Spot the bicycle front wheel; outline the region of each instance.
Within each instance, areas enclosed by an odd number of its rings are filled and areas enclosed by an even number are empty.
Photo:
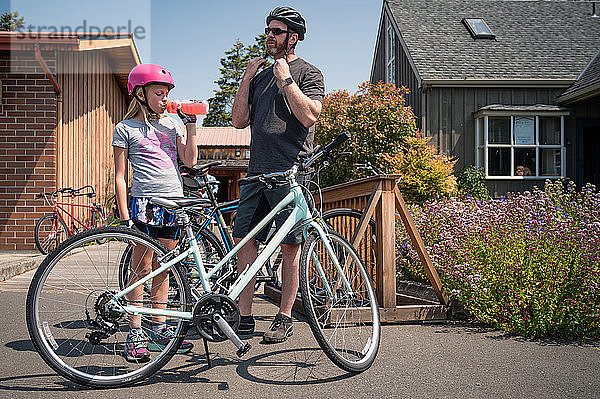
[[[68,230],[63,220],[58,218],[55,213],[42,216],[37,222],[34,231],[35,243],[37,248],[44,255],[56,248],[68,235]]]
[[[325,234],[334,254],[328,252],[324,240],[313,230],[302,248],[300,276],[301,296],[308,322],[317,341],[328,357],[341,369],[354,373],[361,372],[369,368],[376,357],[380,340],[380,322],[378,305],[371,278],[366,271],[360,257],[350,243],[338,233],[330,231]],[[334,263],[334,255],[345,275],[345,280]]]
[[[323,212],[322,218],[330,228],[339,233],[351,243],[358,226],[363,213],[360,211],[348,208],[337,208]],[[361,238],[360,245],[356,248],[368,272],[375,270],[376,260],[376,224],[375,220],[371,218],[368,223]]]
[[[160,317],[141,314],[129,314],[110,305],[119,290],[119,267],[125,251],[132,246],[140,249],[136,254],[137,270],[151,270],[152,259],[163,255],[168,251],[163,244],[142,233],[119,227],[107,227],[83,232],[65,241],[43,261],[33,278],[27,295],[26,314],[30,337],[42,359],[59,374],[75,382],[92,387],[118,387],[132,384],[151,375],[167,363],[179,348],[188,327],[188,322],[170,315]],[[176,266],[150,280],[156,290],[144,291],[137,296],[131,293],[117,301],[119,305],[129,305],[147,308],[189,312],[191,308],[189,286],[186,279]],[[138,342],[154,351],[149,358],[144,358],[145,363],[128,361],[125,353],[130,326],[141,326],[143,334],[137,334]],[[151,324],[164,322],[171,332],[170,336],[151,334]],[[141,264],[144,258],[148,265]]]

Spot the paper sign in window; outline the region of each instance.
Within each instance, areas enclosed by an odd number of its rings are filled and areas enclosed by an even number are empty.
[[[515,145],[535,145],[535,140],[534,117],[514,117],[514,129]]]

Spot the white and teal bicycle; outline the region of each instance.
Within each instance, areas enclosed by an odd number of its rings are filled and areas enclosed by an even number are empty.
[[[233,341],[241,358],[250,348],[250,344],[242,341],[236,333],[240,318],[236,299],[291,231],[301,228],[306,239],[302,248],[300,264],[300,290],[307,320],[317,341],[328,357],[343,370],[356,373],[368,369],[376,357],[380,340],[379,309],[373,285],[360,257],[348,241],[321,222],[317,211],[311,209],[296,178],[298,166],[285,172],[256,176],[249,179],[268,185],[286,184],[290,189],[289,194],[237,245],[215,265],[208,267],[204,263],[186,211],[205,200],[152,198],[152,202],[158,204],[175,213],[183,225],[187,242],[169,253],[162,243],[138,231],[120,227],[108,227],[84,232],[65,241],[44,260],[32,280],[27,297],[27,323],[30,336],[38,352],[46,363],[62,376],[81,384],[94,387],[117,387],[131,384],[150,376],[162,367],[174,356],[192,323],[205,341]],[[158,349],[147,363],[134,363],[126,361],[123,355],[131,317],[142,317],[142,329],[149,331],[151,322],[161,317],[176,334],[166,345],[152,345]],[[293,203],[291,214],[263,249],[256,260],[232,283],[223,284],[219,277],[240,248],[273,220],[276,214]],[[132,271],[144,269],[124,255],[132,245],[153,252],[153,258],[158,260],[159,267],[143,277],[131,277],[125,288],[121,277],[125,259]],[[331,159],[332,150],[350,136],[342,134],[299,167],[306,170],[324,159]],[[180,263],[191,255],[195,261],[201,283],[197,288],[191,288]],[[140,298],[131,298],[131,293],[141,285],[145,285]],[[146,288],[149,282],[163,289],[160,301],[155,289]],[[149,347],[153,344],[151,334],[147,333]]]

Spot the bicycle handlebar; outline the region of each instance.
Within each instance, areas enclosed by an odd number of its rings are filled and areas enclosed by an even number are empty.
[[[36,199],[42,198],[48,195],[52,197],[56,197],[59,194],[67,195],[72,197],[81,196],[86,196],[92,198],[96,196],[95,190],[93,186],[89,185],[85,185],[85,186],[75,189],[69,187],[63,188],[58,189],[49,194],[45,193],[40,193],[35,196]],[[91,189],[91,192],[80,193],[83,189]]]
[[[330,154],[333,150],[351,137],[350,133],[344,132],[338,135],[332,142],[327,145],[321,150],[317,152],[308,160],[302,165],[302,169],[305,170],[311,166],[317,161],[323,157],[330,158]]]
[[[330,152],[337,147],[347,140],[351,137],[350,133],[346,132],[343,132],[338,135],[335,139],[322,150],[324,152]]]

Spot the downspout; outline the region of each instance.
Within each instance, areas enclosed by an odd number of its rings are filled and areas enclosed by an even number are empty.
[[[63,101],[62,90],[56,78],[52,73],[42,56],[39,43],[35,43],[34,47],[35,57],[42,68],[53,87],[56,94],[57,110],[57,122],[55,146],[55,158],[56,182],[57,188],[62,182],[62,169],[59,164],[57,157],[58,157],[58,147],[62,141],[63,129],[63,125],[62,121],[63,117]]]

